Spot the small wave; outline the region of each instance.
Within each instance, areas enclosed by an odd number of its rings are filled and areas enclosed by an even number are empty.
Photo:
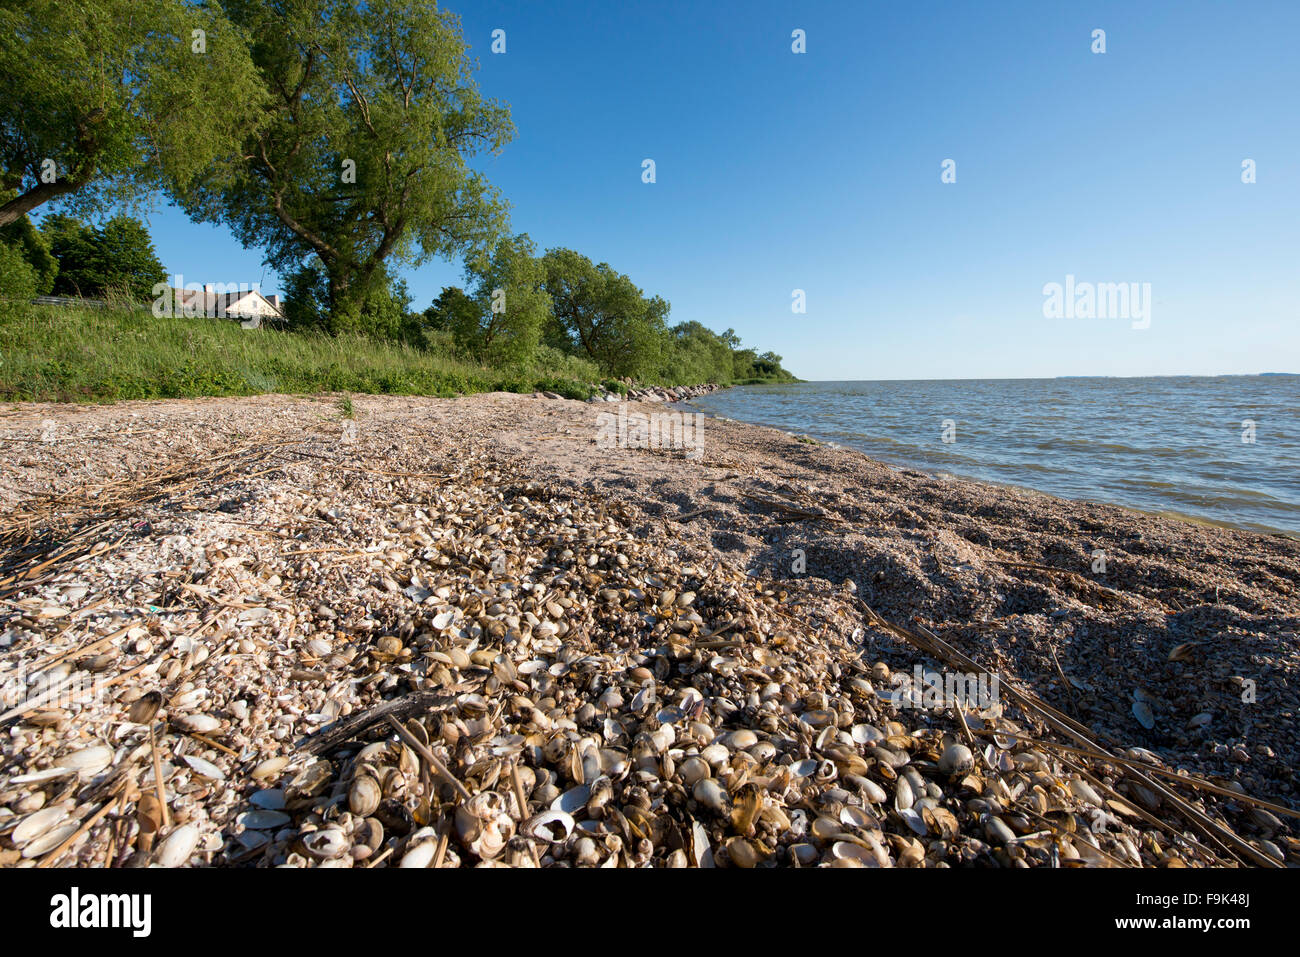
[[[1286,490],[1300,467],[1300,452],[1293,391],[1281,388],[1282,379],[1187,379],[1081,379],[1064,388],[1060,380],[803,383],[774,388],[739,388],[716,393],[698,405],[706,411],[839,443],[899,467],[938,471],[1087,500],[1102,500],[1152,511],[1170,510],[1236,526],[1300,532],[1300,502]],[[1269,435],[1267,447],[1240,443],[1239,422],[1253,417]],[[946,418],[956,421],[957,443],[941,445],[940,436]]]

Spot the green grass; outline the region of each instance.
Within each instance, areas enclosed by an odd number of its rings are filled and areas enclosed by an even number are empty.
[[[330,392],[444,396],[485,391],[551,391],[575,398],[587,398],[601,377],[593,363],[547,350],[529,366],[490,367],[455,357],[356,336],[242,329],[235,321],[201,318],[157,318],[147,311],[0,304],[0,400],[98,402],[137,399],[248,395],[272,392],[295,394]]]

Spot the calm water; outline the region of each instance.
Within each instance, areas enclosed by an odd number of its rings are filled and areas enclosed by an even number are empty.
[[[772,426],[852,447],[888,464],[1036,489],[1061,497],[1119,504],[1153,512],[1174,513],[1247,528],[1300,533],[1300,376],[1244,376],[1238,377],[1100,378],[1013,380],[831,382],[739,387],[699,398],[691,405],[707,413]],[[1243,442],[1243,419],[1255,422],[1254,444]],[[955,442],[942,442],[945,419],[955,422]]]

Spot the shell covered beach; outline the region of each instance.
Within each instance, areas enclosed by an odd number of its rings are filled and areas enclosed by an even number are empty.
[[[765,428],[707,418],[684,449],[608,440],[616,404],[490,393],[453,400],[271,396],[76,406],[0,406],[0,866],[665,867],[1286,867],[1296,862],[1300,542],[911,472]],[[934,675],[981,688],[980,701],[934,701]],[[663,414],[663,402],[621,409]]]

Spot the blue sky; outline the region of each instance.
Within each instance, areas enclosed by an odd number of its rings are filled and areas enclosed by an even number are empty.
[[[479,83],[487,95],[509,102],[519,134],[501,155],[480,165],[513,205],[512,225],[546,248],[563,244],[614,266],[672,303],[671,321],[695,320],[781,354],[794,373],[808,379],[970,378],[1070,375],[1213,374],[1300,370],[1300,2],[947,3],[474,2],[451,3],[481,64]],[[242,250],[225,229],[192,224],[175,208],[154,212],[149,221],[164,266],[191,281],[255,281],[264,275],[260,250]],[[1070,275],[1080,282],[1151,283],[1150,328],[1136,329],[1125,319],[1045,319],[1043,287]],[[460,276],[460,264],[435,262],[405,273],[419,309]],[[491,32],[506,30],[507,53],[490,53]],[[792,53],[791,31],[806,31],[807,53]],[[644,158],[656,160],[657,183],[640,180]],[[792,290],[806,291],[807,313],[792,313]],[[956,183],[939,180],[944,159],[956,161]],[[1241,163],[1256,162],[1257,183],[1242,184]],[[1092,30],[1106,32],[1106,53],[1092,53]],[[268,270],[263,289],[278,289]]]

